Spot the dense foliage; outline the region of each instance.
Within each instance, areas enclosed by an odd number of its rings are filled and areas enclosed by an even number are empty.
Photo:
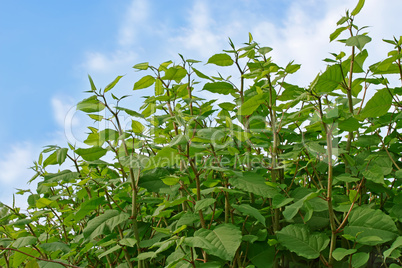
[[[90,77],[90,96],[79,103],[76,108],[85,113],[96,122],[107,122],[105,129],[90,127],[85,148],[49,146],[42,152],[34,167],[37,173],[31,181],[39,181],[36,192],[29,192],[27,212],[3,204],[0,213],[0,266],[7,267],[305,267],[399,267],[401,263],[402,235],[402,170],[401,102],[402,88],[391,84],[402,79],[401,51],[402,39],[385,40],[392,49],[384,60],[367,67],[363,65],[369,54],[364,47],[372,39],[353,22],[365,2],[360,0],[356,8],[342,17],[330,39],[344,43],[349,53],[332,53],[333,58],[325,59],[329,66],[306,88],[288,83],[287,77],[301,68],[292,62],[283,68],[275,64],[269,55],[271,48],[261,46],[250,37],[244,47],[238,48],[230,41],[230,49],[209,58],[208,63],[237,70],[232,77],[210,76],[197,70],[198,61],[182,58],[182,63],[165,62],[156,67],[144,62],[133,67],[147,74],[134,84],[134,91],[154,86],[154,95],[145,98],[140,113],[120,105],[123,98],[111,92],[122,76],[118,77],[103,89],[98,89]],[[200,89],[234,101],[228,102],[201,99],[194,94]],[[53,173],[45,171],[48,166],[61,165],[72,168]],[[337,39],[342,32],[350,36],[346,39]]]

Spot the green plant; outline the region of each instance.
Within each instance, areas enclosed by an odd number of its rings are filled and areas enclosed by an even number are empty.
[[[34,167],[38,174],[30,181],[39,180],[37,191],[28,196],[28,213],[21,213],[19,208],[2,205],[0,213],[1,267],[299,267],[397,267],[401,264],[402,178],[401,94],[402,87],[391,86],[389,76],[396,75],[402,80],[401,56],[402,38],[384,41],[394,46],[386,59],[364,69],[364,64],[369,52],[363,47],[372,39],[353,22],[365,2],[360,0],[356,8],[338,21],[338,27],[330,37],[332,42],[344,31],[351,36],[337,41],[344,43],[350,53],[332,53],[333,58],[324,60],[330,65],[306,89],[288,83],[286,78],[301,67],[293,62],[282,68],[269,57],[270,47],[261,47],[250,35],[244,47],[238,48],[230,41],[230,50],[212,56],[207,63],[223,67],[234,66],[238,69],[239,80],[203,74],[195,67],[199,61],[182,58],[182,63],[165,62],[157,67],[144,63],[134,65],[135,69],[149,73],[134,84],[134,91],[154,86],[155,94],[145,99],[140,113],[118,105],[126,96],[118,97],[110,92],[122,77],[118,77],[103,89],[97,89],[90,76],[90,97],[78,103],[77,109],[86,113],[96,122],[106,121],[111,128],[100,129],[89,127],[90,132],[85,142],[89,148],[48,146],[40,155]],[[201,87],[208,92],[230,96],[235,101],[218,103],[196,97],[196,89]],[[51,173],[45,171],[49,165],[61,165],[68,160],[74,168]],[[122,119],[131,116],[129,129],[123,128]],[[368,99],[369,86],[375,94]],[[106,154],[111,161],[101,160]]]

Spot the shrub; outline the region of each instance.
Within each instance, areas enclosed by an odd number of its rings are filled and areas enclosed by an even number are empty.
[[[156,94],[146,98],[140,112],[119,105],[126,96],[118,97],[112,93],[114,87],[122,77],[118,77],[103,89],[97,89],[90,76],[90,96],[78,103],[77,108],[96,122],[106,121],[111,128],[98,129],[91,125],[85,148],[49,146],[40,155],[34,167],[37,174],[31,180],[39,180],[37,190],[29,196],[27,213],[3,204],[0,212],[2,257],[0,265],[4,267],[192,267],[374,267],[397,267],[401,260],[402,182],[401,102],[402,88],[391,85],[389,77],[394,74],[402,78],[401,59],[402,38],[385,41],[393,47],[387,58],[365,69],[364,64],[369,52],[363,47],[372,39],[353,22],[365,2],[360,0],[357,7],[339,20],[338,27],[329,38],[345,44],[350,53],[332,53],[333,58],[325,59],[329,66],[306,88],[288,83],[286,78],[299,70],[300,65],[292,62],[284,67],[276,65],[269,56],[271,48],[259,46],[250,35],[246,45],[238,49],[230,40],[230,49],[209,58],[208,64],[236,67],[238,79],[206,75],[195,68],[200,61],[182,58],[182,63],[163,62],[159,67],[142,62],[133,68],[147,73],[134,84],[134,91],[153,86]],[[215,99],[205,100],[194,95],[200,88],[219,98],[221,93],[234,102],[220,102]],[[71,163],[72,168],[53,173],[46,172],[47,166]],[[336,40],[342,32],[349,32],[350,38]],[[122,121],[130,117],[130,128],[125,128]]]

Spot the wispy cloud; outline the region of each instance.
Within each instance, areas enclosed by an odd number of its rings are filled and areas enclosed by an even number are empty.
[[[172,36],[170,41],[173,46],[177,48],[183,47],[187,51],[202,57],[206,57],[211,55],[211,53],[218,52],[222,49],[219,43],[227,37],[219,34],[221,29],[212,17],[208,6],[208,2],[202,1],[196,1],[186,17],[188,18],[188,26],[182,28],[180,33],[176,36]]]
[[[0,160],[0,185],[1,183],[0,192],[0,202],[11,205],[13,201],[13,198],[11,193],[15,191],[15,188],[25,189],[29,189],[28,181],[35,173],[27,167],[32,166],[33,160],[37,158],[37,152],[35,148],[31,143],[26,142],[16,144],[10,147],[10,151],[4,155]],[[16,206],[26,208],[26,196],[16,195]]]
[[[148,20],[149,8],[147,0],[133,0],[128,8],[126,14],[122,17],[124,18],[121,24],[119,31],[118,42],[120,46],[125,47],[131,46],[137,41],[138,37],[138,31],[148,25],[143,22]]]

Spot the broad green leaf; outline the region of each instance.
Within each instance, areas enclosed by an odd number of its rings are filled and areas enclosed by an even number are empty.
[[[180,157],[178,154],[177,150],[174,149],[170,147],[165,147],[159,151],[156,155],[150,158],[149,163],[149,168],[154,167],[160,167],[171,166],[178,163],[180,159]]]
[[[344,229],[344,234],[354,237],[357,236],[357,242],[362,244],[369,245],[373,245],[382,244],[392,240],[397,237],[397,228],[394,222],[391,217],[380,210],[376,210],[368,208],[357,207],[350,213],[348,225]],[[378,237],[382,240],[371,240],[367,241],[366,237]]]
[[[154,252],[150,251],[148,252],[140,253],[137,257],[138,260],[145,260],[151,258],[151,259],[156,257],[158,255]]]
[[[74,219],[77,221],[82,219],[86,216],[90,216],[92,211],[93,211],[99,206],[105,203],[105,197],[101,196],[103,197],[95,197],[86,201],[82,203],[79,209],[75,214]]]
[[[232,59],[228,54],[222,53],[220,54],[216,54],[209,58],[207,63],[214,64],[220,66],[229,66],[233,64],[233,60]]]
[[[211,243],[214,248],[210,250],[209,248],[204,250],[209,254],[220,257],[221,259],[229,261],[233,260],[236,252],[240,245],[242,240],[242,236],[241,232],[239,228],[233,225],[229,224],[221,224],[212,230],[204,229],[200,229],[195,232],[193,236],[204,238]]]
[[[104,88],[104,93],[108,92],[109,91],[114,88],[114,87],[119,81],[123,76],[117,76],[114,81],[107,85],[105,89]]]
[[[100,112],[101,111],[105,108],[105,105],[97,99],[97,96],[92,96],[88,98],[83,100],[77,104],[77,108],[75,109],[88,113]]]
[[[59,250],[65,253],[67,253],[71,250],[69,246],[64,243],[60,242],[52,242],[50,243],[43,243],[39,245],[39,247],[48,252],[50,252],[48,253],[54,252]]]
[[[43,167],[45,167],[49,165],[54,165],[58,163],[57,158],[57,151],[54,152],[47,157],[43,162]]]
[[[345,45],[346,44],[348,46],[355,46],[360,50],[362,50],[364,46],[372,40],[369,36],[363,35],[357,35],[355,36],[349,37],[346,41]]]
[[[349,27],[344,26],[346,27],[340,27],[335,30],[330,36],[330,42],[331,42],[337,38],[342,32],[348,28]]]
[[[97,236],[104,234],[104,231],[108,228],[107,224],[108,220],[113,218],[117,216],[119,216],[120,213],[116,210],[106,210],[105,213],[98,216],[89,221],[83,231],[83,234],[86,239],[91,239],[96,237]]]
[[[133,132],[136,134],[140,134],[144,131],[145,127],[139,122],[135,120],[132,120],[132,124],[131,124]]]
[[[364,119],[370,117],[378,117],[383,115],[387,113],[390,108],[392,104],[392,97],[390,93],[389,94],[388,89],[384,88],[376,92],[372,98],[370,99],[362,110],[360,114],[356,116],[358,120],[359,119]]]
[[[213,82],[211,83],[206,83],[203,88],[202,90],[206,90],[211,92],[213,93],[217,93],[227,95],[231,93],[235,93],[236,91],[233,86],[232,84],[225,82]]]
[[[350,132],[357,131],[361,126],[361,125],[358,120],[353,117],[351,117],[345,120],[339,121],[338,120],[338,125],[339,129]]]
[[[192,68],[192,69],[198,77],[205,79],[209,79],[207,80],[213,81],[213,79],[212,79],[208,76],[204,74],[198,70],[193,67]]]
[[[368,180],[378,184],[384,184],[384,179],[383,172],[382,168],[376,165],[375,165],[364,171],[362,173],[365,177]]]
[[[39,253],[36,249],[26,247],[28,248],[20,248],[19,251],[21,252],[15,252],[12,256],[14,257],[10,260],[12,260],[12,267],[23,267],[19,265],[21,265],[27,258],[29,258],[31,259],[30,255],[31,256],[39,257]],[[23,266],[24,268],[30,267],[39,268],[39,267],[35,261],[35,265],[33,264],[30,266],[28,266],[29,263]]]
[[[153,76],[149,75],[142,77],[141,79],[134,84],[134,86],[133,90],[135,90],[147,88],[153,85],[155,81],[155,78]]]
[[[310,233],[306,226],[293,225],[289,225],[280,230],[276,234],[280,243],[291,251],[302,257],[309,259],[315,259],[319,257],[321,251],[325,249],[328,245],[330,240],[324,233],[320,233],[310,234]]]
[[[231,206],[244,215],[248,215],[254,217],[258,221],[265,226],[266,226],[265,219],[263,215],[259,212],[259,210],[247,204],[235,205],[237,204],[232,204]]]
[[[268,53],[273,50],[272,48],[268,47],[262,47],[258,49],[258,52],[264,55]]]
[[[21,237],[16,240],[12,245],[14,247],[18,249],[19,248],[32,245],[36,243],[38,239],[36,237],[30,236],[24,236],[26,237]]]
[[[127,246],[129,247],[133,247],[135,246],[137,241],[135,240],[137,239],[131,238],[125,238],[121,239],[118,243],[121,245]]]
[[[275,247],[267,245],[267,243],[261,242],[257,243],[254,243],[249,245],[249,250],[248,255],[252,264],[253,264],[258,268],[272,268],[275,262],[274,259],[275,261],[276,252]]]
[[[240,107],[238,113],[240,115],[250,115],[263,103],[267,101],[269,101],[269,96],[266,92],[265,94],[258,94],[252,97],[243,103]]]
[[[207,198],[199,200],[197,200],[194,209],[194,211],[204,210],[203,209],[208,207],[215,203],[216,201],[216,199],[212,198]]]
[[[66,148],[61,148],[56,151],[57,153],[57,162],[60,166],[64,162],[67,156],[68,149]]]
[[[36,205],[37,208],[44,208],[48,206],[54,202],[56,202],[51,200],[50,200],[46,198],[41,198],[37,200]]]
[[[357,268],[361,267],[367,264],[368,261],[370,256],[369,253],[363,252],[359,252],[352,255],[352,259],[351,263],[352,267]]]
[[[249,172],[245,172],[247,173],[243,173],[243,176],[239,176],[232,178],[230,178],[229,183],[236,188],[267,198],[271,198],[277,194],[278,193],[275,188],[269,186],[265,183],[265,179],[260,175],[255,173]]]
[[[103,156],[107,153],[107,150],[101,147],[93,146],[95,147],[87,148],[79,148],[75,150],[75,154],[76,153],[81,156],[84,160],[88,161],[92,161],[100,159]]]
[[[356,252],[358,250],[354,249],[336,248],[333,252],[333,258],[338,261],[341,261],[344,257],[352,254]]]
[[[107,250],[101,254],[98,255],[98,257],[99,259],[116,251],[121,249],[121,246],[120,245],[116,245],[111,248]]]
[[[352,16],[356,16],[361,10],[363,8],[365,1],[366,0],[359,0],[358,4],[357,5],[353,10],[351,13]]]
[[[184,243],[189,246],[192,247],[196,247],[201,248],[205,250],[207,250],[207,249],[211,251],[215,249],[214,245],[213,245],[204,237],[200,236],[196,236],[194,237],[187,237],[184,239]]]
[[[160,79],[167,80],[173,80],[177,82],[178,84],[187,74],[187,72],[183,67],[177,66],[176,67],[172,67],[165,71],[165,75]]]
[[[163,85],[161,80],[159,79],[158,78],[155,82],[155,96],[163,95],[164,91]]]
[[[64,268],[67,267],[61,264],[47,261],[38,261],[37,264],[38,266],[36,267],[45,268]],[[58,260],[60,259],[54,259],[57,261],[65,262],[67,261]]]
[[[228,102],[225,102],[218,104],[218,106],[225,110],[229,111],[233,111],[233,110],[236,106],[235,104]]]
[[[140,63],[133,66],[132,68],[139,70],[147,70],[149,67],[149,63],[147,62],[143,62],[145,63]]]
[[[306,201],[310,200],[318,196],[319,194],[319,192],[313,192],[308,194],[299,200],[292,204],[288,206],[287,205],[284,211],[283,210],[283,215],[286,220],[290,221],[298,212]]]
[[[391,246],[391,247],[383,252],[384,258],[384,259],[388,258],[395,249],[402,247],[402,236],[397,237],[396,239]]]
[[[325,72],[320,75],[315,85],[315,91],[318,93],[327,93],[331,92],[337,88],[343,80],[343,75],[341,70],[341,66],[340,66],[336,64],[328,67]]]

